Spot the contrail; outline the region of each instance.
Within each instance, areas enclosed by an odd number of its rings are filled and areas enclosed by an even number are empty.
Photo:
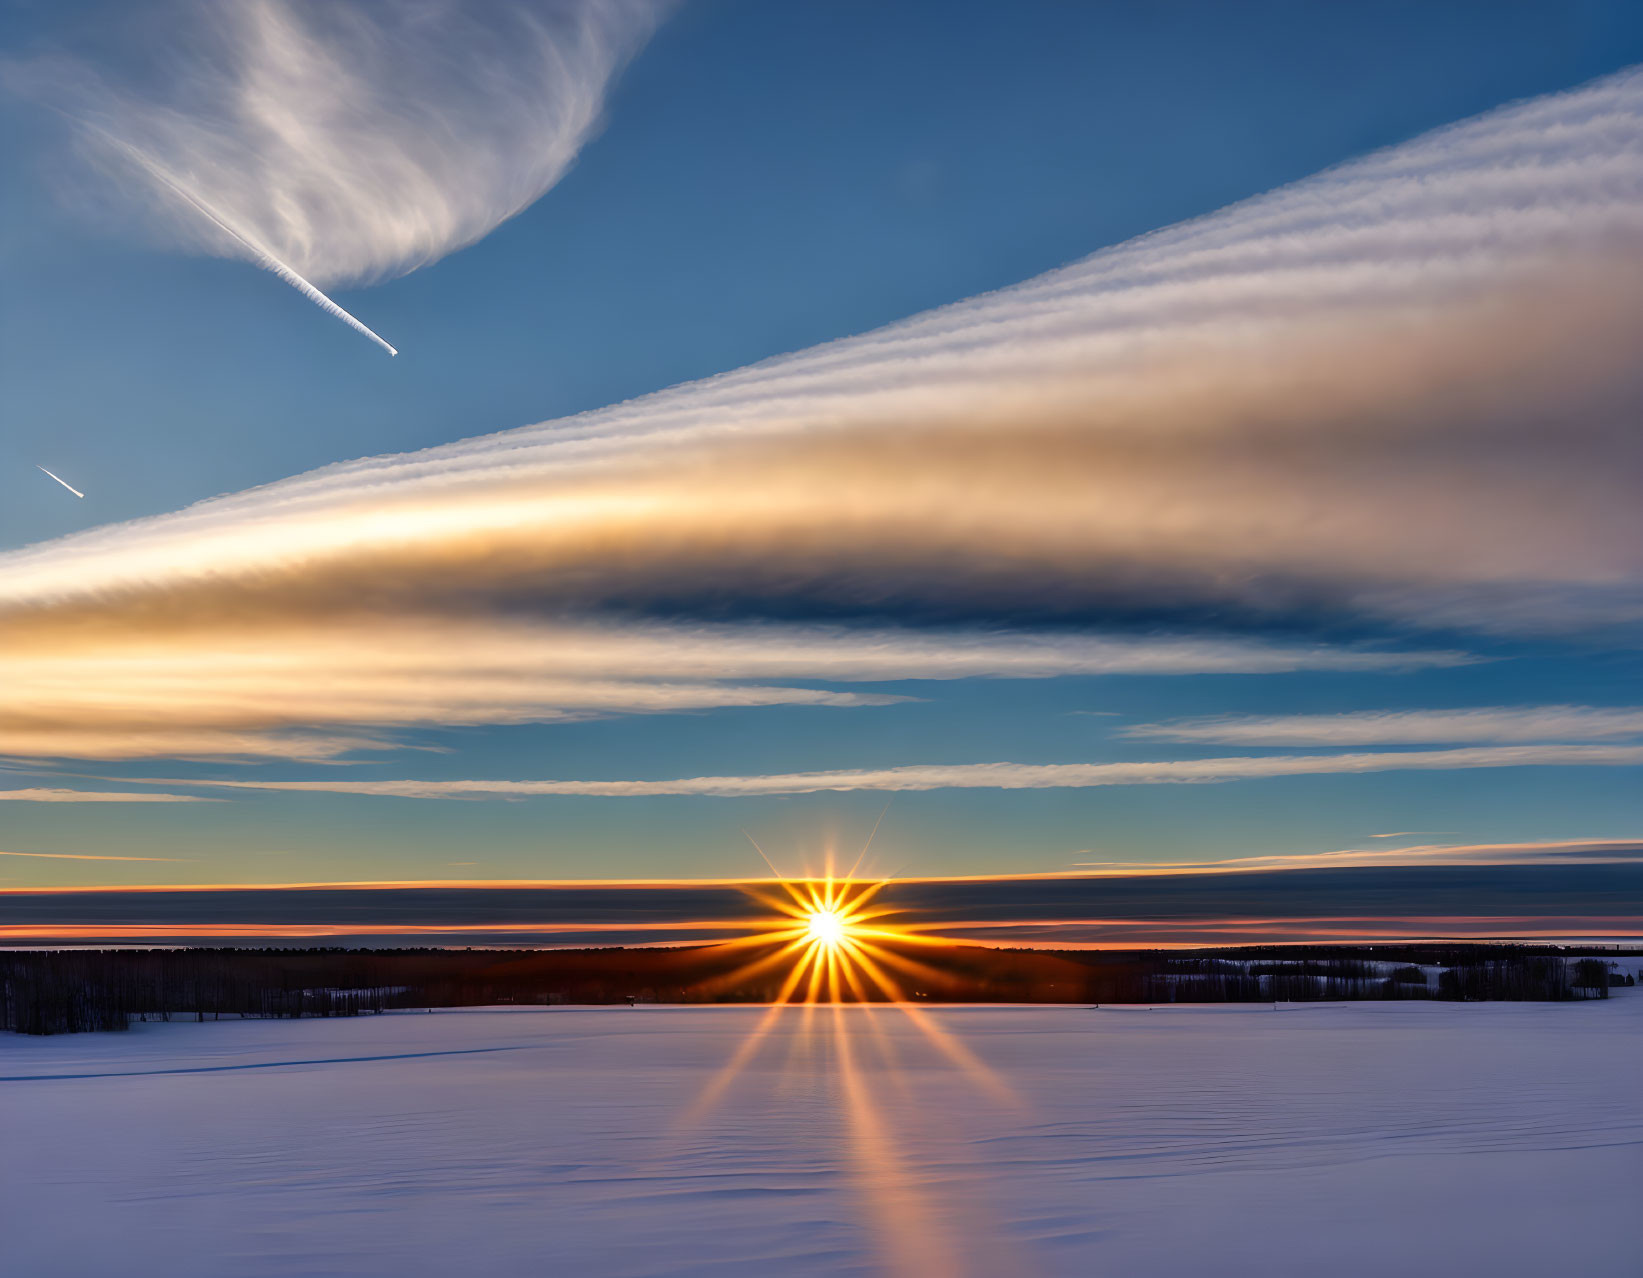
[[[184,187],[163,168],[137,149],[95,125],[87,124],[98,135],[128,156],[154,178],[243,246],[258,262],[329,314],[341,320],[394,356],[399,353],[396,348],[338,304],[255,240],[230,224],[205,202]]]
[[[84,498],[84,493],[80,491],[46,468],[42,466],[37,465],[37,469],[39,469],[65,488],[78,498]]]

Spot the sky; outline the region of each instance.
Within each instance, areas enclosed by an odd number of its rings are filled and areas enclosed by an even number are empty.
[[[867,869],[919,877],[1337,864],[1565,865],[1571,845],[1635,859],[1643,829],[1643,536],[1635,353],[1643,328],[1643,21],[1634,4],[645,4],[355,6],[13,3],[0,22],[0,221],[0,888],[406,881],[736,878],[812,871],[873,841]]]

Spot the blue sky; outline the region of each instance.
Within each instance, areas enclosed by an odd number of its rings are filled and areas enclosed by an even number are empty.
[[[610,88],[603,120],[557,185],[473,244],[396,279],[327,291],[402,350],[392,361],[252,264],[157,244],[131,183],[91,177],[39,93],[9,95],[0,121],[11,181],[1,195],[0,546],[19,549],[365,456],[406,452],[584,412],[878,327],[1017,282],[1510,102],[1569,89],[1643,61],[1643,17],[1633,5],[769,5],[702,2],[667,15]],[[1521,622],[1526,604],[1456,621],[1433,601],[1449,592],[1630,587],[1626,566],[1600,550],[1629,526],[1593,516],[1589,562],[1575,536],[1554,565],[1479,554],[1412,605],[1383,609],[1310,567],[1303,586],[1253,560],[1145,590],[1107,586],[1059,612],[1047,590],[1023,606],[1001,585],[918,601],[904,579],[816,577],[773,593],[743,565],[752,533],[679,587],[577,602],[602,617],[696,626],[813,625],[1032,636],[1035,642],[1196,640],[1417,656],[1379,668],[920,679],[913,665],[867,683],[790,669],[788,684],[890,704],[702,706],[675,713],[614,712],[563,722],[361,721],[383,741],[340,762],[193,752],[16,752],[0,786],[129,792],[150,777],[199,803],[11,802],[1,805],[1,879],[9,885],[742,874],[756,868],[744,828],[792,868],[863,838],[887,800],[885,788],[737,797],[670,795],[421,798],[187,787],[193,781],[665,780],[948,765],[1183,761],[1296,753],[1288,747],[1124,736],[1134,726],[1190,719],[1636,704],[1642,671],[1631,613],[1600,608],[1555,627]],[[880,869],[929,874],[1058,870],[1087,861],[1190,861],[1375,846],[1372,835],[1413,830],[1401,843],[1476,844],[1636,837],[1643,814],[1637,766],[1608,762],[1057,788],[898,791],[879,839]],[[3,42],[31,87],[54,48],[111,76],[144,74],[145,41],[114,43],[115,7],[12,4]],[[1490,450],[1453,424],[1442,384],[1417,408],[1390,402],[1365,437],[1417,415],[1430,430],[1360,464],[1366,476],[1417,474],[1458,451],[1486,501]],[[1320,736],[1307,753],[1454,746],[1632,744],[1643,734],[1570,721],[1539,735],[1353,740]],[[417,618],[560,619],[528,573],[467,604],[444,585],[414,600]],[[1567,373],[1547,365],[1548,402],[1599,415],[1584,387],[1632,396],[1623,372]],[[117,604],[147,569],[39,607],[136,626]],[[1539,517],[1585,492],[1601,514],[1625,472],[1548,488]],[[1274,574],[1285,602],[1220,586]],[[1522,501],[1526,474],[1502,464],[1501,499]],[[84,559],[140,532],[44,553]],[[1624,335],[1632,294],[1620,287],[1606,333]],[[79,502],[39,475],[45,464],[88,494]],[[1258,440],[1247,454],[1253,485],[1272,456]],[[176,858],[150,861],[63,860],[62,855]],[[163,615],[179,586],[139,615]]]

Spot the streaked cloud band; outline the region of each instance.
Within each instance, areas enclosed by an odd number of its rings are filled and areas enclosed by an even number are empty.
[[[1380,744],[1433,744],[1451,742],[1564,742],[1622,740],[1643,738],[1643,708],[1630,706],[1605,707],[1556,705],[1548,706],[1508,706],[1439,710],[1363,711],[1329,715],[1240,716],[1181,720],[1122,728],[1121,736],[1161,741],[1270,746],[1346,746]]]
[[[195,633],[126,631],[122,642],[67,643],[0,655],[9,686],[0,713],[0,757],[262,757],[320,760],[393,746],[396,731],[423,726],[539,722],[609,715],[778,706],[845,708],[895,704],[906,695],[859,689],[794,686],[793,679],[867,685],[898,681],[1120,674],[1274,673],[1299,670],[1390,671],[1463,665],[1467,657],[1451,650],[1395,650],[1239,639],[1155,636],[1143,638],[901,631],[815,626],[597,626],[507,621],[370,624],[355,618],[351,623],[218,628],[204,644]]]
[[[394,727],[761,704],[869,705],[877,695],[797,685],[896,676],[1089,671],[1126,634],[1202,640],[1211,669],[1239,645],[1294,661],[1297,635],[1354,635],[1452,657],[1458,632],[1590,634],[1643,617],[1643,454],[1636,352],[1643,343],[1643,74],[1631,72],[1461,124],[1214,215],[1116,247],[1034,280],[873,332],[581,416],[400,456],[367,458],[152,518],[0,556],[1,681],[26,703],[1,725],[14,753],[132,757],[233,738],[269,755],[302,738],[317,758]],[[711,633],[723,654],[710,675],[686,673],[666,655],[666,635]],[[169,696],[170,741],[140,739],[149,677]],[[606,659],[562,661],[567,633],[604,634]],[[362,668],[359,653],[389,653],[384,676]],[[494,625],[503,639],[460,642]]]
[[[1157,784],[1205,784],[1240,780],[1412,770],[1454,770],[1521,767],[1622,767],[1643,765],[1643,745],[1545,745],[1485,747],[1445,750],[1056,764],[982,763],[734,776],[706,776],[668,780],[355,780],[344,777],[301,781],[218,780],[166,784],[195,784],[239,790],[263,790],[430,799],[520,798],[551,795],[618,798],[648,796],[747,797],[857,791],[907,792],[952,789],[1054,789]]]
[[[0,790],[0,801],[47,803],[138,803],[142,804],[163,803],[193,803],[208,801],[196,796],[150,791],[108,792],[55,787],[27,787]]]
[[[1550,844],[1543,862],[1528,844],[1491,862],[1398,866],[1251,868],[1244,871],[926,878],[889,882],[876,899],[905,925],[997,943],[1143,945],[1445,937],[1643,936],[1643,843],[1593,844],[1599,855],[1584,861],[1565,856],[1576,845]],[[333,944],[609,945],[722,940],[728,930],[756,928],[769,908],[746,893],[746,881],[378,883],[89,889],[0,889],[0,944],[194,943],[213,944],[322,939]]]

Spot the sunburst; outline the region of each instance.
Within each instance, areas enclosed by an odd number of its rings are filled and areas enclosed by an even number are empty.
[[[847,876],[785,879],[759,848],[775,879],[743,887],[773,913],[749,924],[749,934],[720,944],[726,948],[752,948],[757,955],[710,984],[721,990],[780,973],[780,986],[769,1007],[680,1120],[683,1127],[699,1123],[724,1098],[780,1020],[787,1020],[798,1044],[818,1029],[830,1042],[857,1181],[882,1246],[888,1272],[908,1278],[957,1273],[961,1269],[948,1231],[938,1226],[937,1206],[926,1186],[908,1172],[883,1105],[873,1095],[873,1079],[895,1076],[901,1066],[878,1017],[904,1015],[923,1037],[984,1092],[1011,1109],[1021,1104],[1005,1082],[912,998],[943,978],[938,970],[905,952],[920,946],[945,947],[962,943],[928,933],[923,924],[901,921],[883,894],[891,880],[855,878],[868,849],[864,847]],[[879,1047],[882,1069],[875,1070],[857,1060],[862,1039]],[[817,1003],[832,1004],[829,1014],[820,1014]]]
[[[891,879],[857,879],[890,805],[886,803],[849,871],[841,877],[834,874],[832,851],[828,850],[824,877],[784,877],[757,841],[745,830],[743,834],[775,876],[773,884],[747,884],[743,890],[775,912],[769,919],[752,923],[746,936],[722,943],[723,948],[760,948],[767,952],[708,984],[718,990],[787,968],[773,1004],[793,1003],[887,1002],[905,1005],[909,1000],[901,982],[910,978],[942,982],[941,973],[901,952],[917,946],[947,946],[953,942],[892,921],[897,912],[876,901]]]
[[[879,899],[892,880],[856,878],[884,816],[883,812],[848,874],[838,878],[831,870],[821,878],[784,878],[756,841],[746,836],[776,876],[773,881],[747,884],[743,890],[774,912],[765,919],[750,922],[747,935],[720,943],[721,949],[750,949],[763,952],[700,987],[703,993],[745,986],[752,980],[780,973],[780,985],[771,1001],[770,1014],[760,1022],[720,1077],[703,1096],[707,1107],[754,1053],[783,1007],[795,1004],[893,1004],[954,1064],[998,1099],[1014,1105],[1016,1099],[991,1070],[916,1004],[922,987],[942,987],[947,979],[938,968],[907,953],[917,948],[947,949],[964,942],[929,932],[926,924],[896,921],[901,912]]]
[[[786,971],[773,1003],[804,1003],[907,1002],[906,981],[941,980],[939,972],[901,951],[911,947],[944,945],[951,942],[894,923],[897,911],[881,904],[877,898],[890,881],[827,877],[818,879],[779,879],[773,884],[749,884],[744,890],[774,911],[767,920],[751,925],[748,935],[723,943],[724,947],[756,949],[766,951],[711,983],[715,987],[732,987],[764,974]]]
[[[776,912],[769,921],[754,925],[747,936],[723,944],[729,947],[763,948],[771,951],[727,974],[712,985],[726,987],[786,966],[787,974],[773,1003],[780,1005],[792,1002],[907,1002],[907,995],[896,978],[939,977],[932,969],[896,951],[907,946],[947,944],[944,938],[917,934],[890,921],[896,912],[874,903],[890,879],[856,879],[888,809],[885,805],[849,872],[840,878],[833,873],[831,851],[824,878],[784,878],[752,834],[743,833],[773,873],[779,893],[772,893],[766,884],[750,885],[744,890]]]
[[[827,949],[835,948],[845,941],[850,923],[846,917],[835,911],[823,909],[817,909],[808,915],[805,920],[807,934],[811,941]]]

